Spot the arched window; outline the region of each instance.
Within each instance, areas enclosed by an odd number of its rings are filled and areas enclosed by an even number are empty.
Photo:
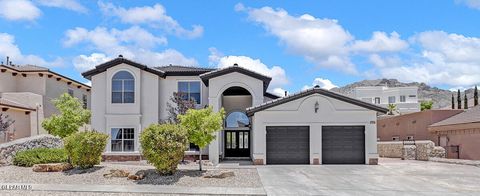
[[[115,73],[112,79],[112,103],[134,103],[135,85],[135,81],[133,75],[127,71],[120,71],[116,73]]]
[[[244,127],[248,127],[250,124],[249,118],[247,116],[244,112],[236,111],[229,114],[226,119],[226,128],[235,128]]]

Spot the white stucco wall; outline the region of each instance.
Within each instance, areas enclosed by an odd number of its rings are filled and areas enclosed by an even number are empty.
[[[337,125],[365,126],[365,160],[368,164],[368,158],[378,158],[376,142],[376,123],[376,112],[351,104],[328,97],[318,94],[314,94],[255,113],[252,119],[253,124],[252,129],[252,160],[261,159],[265,165],[267,158],[266,155],[266,126],[310,126],[310,163],[313,164],[313,159],[318,157],[321,164],[321,136],[322,126]],[[314,106],[317,101],[320,106],[318,113],[314,113]]]

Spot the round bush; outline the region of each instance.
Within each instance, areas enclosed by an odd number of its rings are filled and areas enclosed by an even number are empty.
[[[65,145],[65,149],[72,165],[77,166],[83,169],[92,167],[101,163],[101,155],[105,148],[107,143],[108,135],[101,133],[93,131],[88,131],[86,132],[81,132],[75,133],[67,137],[64,141]]]
[[[15,156],[13,162],[14,165],[25,167],[30,167],[36,164],[54,163],[58,163],[67,162],[68,158],[65,150],[64,149],[54,148],[36,148],[18,152]]]
[[[178,125],[170,124],[153,124],[148,127],[141,133],[140,140],[143,155],[147,160],[150,163],[155,167],[160,174],[165,175],[171,175],[176,171],[178,164],[182,160],[187,144],[187,132]]]

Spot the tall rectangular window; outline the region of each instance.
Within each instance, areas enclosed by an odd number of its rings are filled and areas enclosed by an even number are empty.
[[[389,96],[388,98],[389,104],[391,104],[396,103],[396,99],[395,96]]]
[[[380,101],[380,97],[375,97],[375,104],[380,104],[381,100]]]
[[[83,106],[84,109],[87,109],[88,103],[87,95],[83,94],[82,96]]]
[[[111,151],[114,152],[130,152],[134,151],[134,129],[132,128],[112,128],[111,131]]]
[[[186,100],[192,100],[197,104],[201,104],[201,86],[199,81],[182,81],[178,82],[178,92],[180,92],[184,94],[183,99]]]
[[[68,94],[73,97],[74,95],[74,91],[72,89],[68,89]]]
[[[400,102],[406,102],[406,96],[405,95],[401,95],[400,98]]]

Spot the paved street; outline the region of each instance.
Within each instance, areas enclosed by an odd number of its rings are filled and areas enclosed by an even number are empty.
[[[420,161],[402,161],[398,159],[380,159],[380,165],[375,166],[363,165],[322,165],[314,166],[306,165],[302,166],[298,165],[277,165],[258,167],[258,171],[265,189],[268,195],[384,195],[480,195],[480,167]]]

